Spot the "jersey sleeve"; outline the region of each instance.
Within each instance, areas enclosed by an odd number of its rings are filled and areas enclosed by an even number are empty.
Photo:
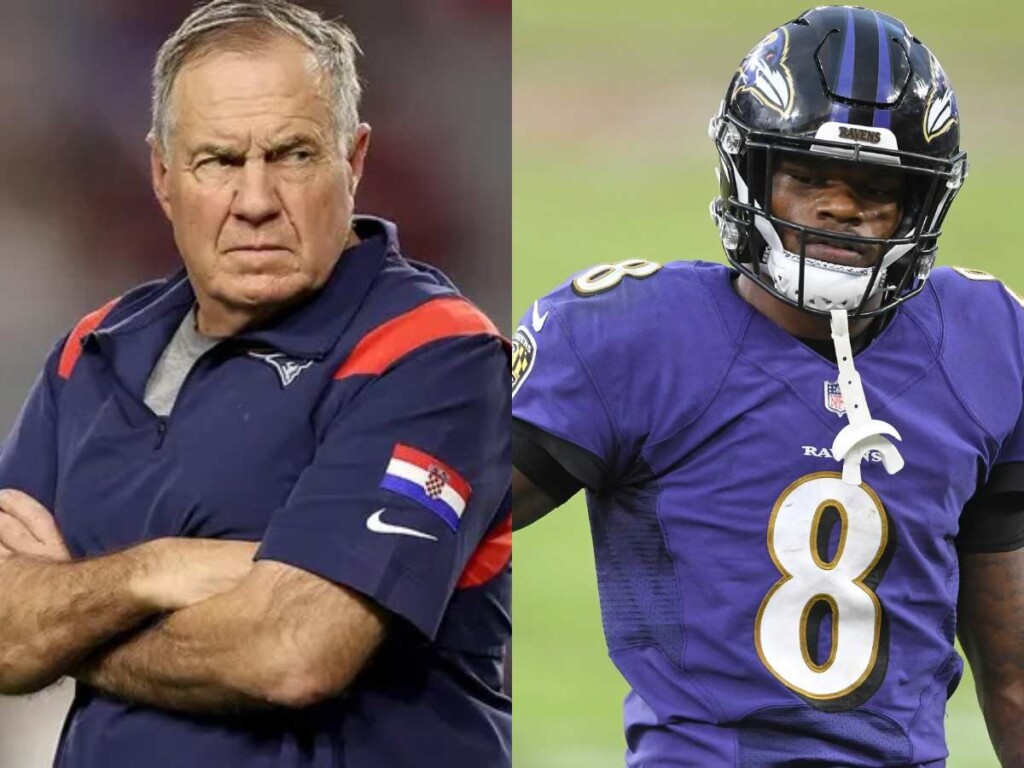
[[[1024,546],[1024,382],[1024,299],[991,275],[977,270],[954,267],[939,270],[937,290],[946,308],[943,357],[950,379],[972,414],[988,431],[994,444],[982,461],[982,480],[961,514],[957,544],[962,552],[999,552],[1015,550]]]
[[[61,389],[73,373],[82,353],[84,339],[101,325],[122,300],[118,298],[85,316],[52,350],[22,410],[6,440],[0,446],[0,488],[14,488],[30,495],[49,510],[55,511],[59,457],[58,406]],[[139,291],[148,290],[149,286],[143,286]]]
[[[58,416],[56,391],[60,384],[57,372],[61,351],[64,346],[63,341],[49,356],[9,434],[0,446],[0,488],[17,489],[31,496],[51,511],[54,507],[58,466],[57,424]]]
[[[1009,418],[1012,427],[1007,436],[1003,439],[993,460],[985,483],[979,492],[979,496],[991,498],[1009,495],[1024,497],[1024,299],[1007,287],[995,292],[1012,315],[1009,322],[1004,322],[1012,340],[1007,345],[1007,349],[993,356],[1008,372],[998,378],[1008,380],[1005,387],[991,391],[993,375],[984,377],[987,400],[995,399],[994,407],[1003,410]],[[991,290],[995,286],[985,286]]]
[[[989,483],[992,492],[1009,491],[1024,492],[1024,412],[1019,417],[1014,430],[1000,448],[998,456],[990,474]]]
[[[312,462],[299,479],[285,506],[273,516],[256,558],[284,562],[365,594],[433,639],[463,571],[488,532],[501,525],[500,515],[511,481],[508,356],[500,339],[489,334],[439,340],[405,356],[389,369],[365,382],[354,396],[343,404],[330,422]]]
[[[1002,446],[985,483],[966,506],[961,517],[961,528],[956,542],[961,551],[976,552],[1001,552],[1017,550],[1024,547],[1024,413],[1019,417],[1016,427]]]
[[[585,358],[580,346],[588,347],[588,339],[579,339],[561,315],[555,303],[541,300],[524,318],[513,335],[513,390],[512,411],[514,419],[583,450],[590,459],[586,463],[590,469],[583,477],[571,467],[564,467],[588,487],[594,487],[594,476],[611,477],[618,469],[621,441],[604,394],[600,389],[590,363]]]

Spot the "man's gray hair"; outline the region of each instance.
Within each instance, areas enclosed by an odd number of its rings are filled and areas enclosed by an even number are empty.
[[[353,33],[339,21],[327,21],[315,12],[284,0],[214,0],[195,9],[159,49],[153,72],[152,125],[148,141],[158,143],[163,154],[167,157],[173,123],[170,101],[175,79],[187,63],[214,50],[250,51],[279,37],[288,36],[304,44],[314,56],[321,70],[329,79],[332,114],[338,136],[348,150],[359,123],[358,108],[362,91],[354,60],[361,51]]]

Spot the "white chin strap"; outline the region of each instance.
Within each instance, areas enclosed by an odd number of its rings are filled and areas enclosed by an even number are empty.
[[[853,311],[859,306],[871,282],[873,268],[859,268],[805,258],[803,304],[807,308],[828,311],[838,309]],[[784,248],[780,237],[769,221],[758,214],[755,218],[755,226],[767,244],[766,258],[762,258],[762,267],[770,277],[777,291],[793,302],[798,302],[800,282],[800,257]],[[879,294],[885,285],[887,268],[911,249],[913,244],[895,245],[885,254],[878,278],[872,287],[869,300]]]
[[[831,329],[839,372],[838,384],[842,395],[848,423],[837,435],[832,446],[832,456],[843,464],[842,477],[844,482],[850,485],[861,485],[861,462],[870,451],[877,451],[881,456],[883,466],[890,475],[897,473],[903,468],[905,463],[898,449],[886,436],[901,440],[901,436],[893,426],[883,421],[872,419],[860,377],[855,367],[848,325],[848,314],[846,310],[832,309],[831,314]]]

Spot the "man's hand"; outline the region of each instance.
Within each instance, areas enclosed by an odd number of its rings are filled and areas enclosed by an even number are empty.
[[[69,552],[50,512],[33,498],[19,491],[9,489],[0,491],[0,555],[19,554],[54,561],[65,562],[71,559]]]
[[[166,538],[140,545],[135,553],[140,561],[142,575],[137,584],[142,596],[160,612],[179,610],[234,588],[251,571],[258,544],[247,542],[178,538]],[[18,490],[0,490],[0,556],[13,554],[40,558],[57,562],[67,562],[71,558],[51,513],[36,500]]]

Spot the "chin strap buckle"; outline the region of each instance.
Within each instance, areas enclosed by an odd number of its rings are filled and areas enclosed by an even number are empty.
[[[848,325],[848,314],[846,310],[836,309],[831,311],[831,329],[839,372],[839,387],[842,394],[848,423],[837,435],[832,445],[832,456],[843,464],[842,477],[844,482],[850,485],[861,485],[861,462],[870,451],[876,451],[881,455],[883,466],[890,475],[897,473],[904,467],[905,463],[898,449],[888,438],[902,439],[897,430],[886,422],[871,418],[860,376],[855,367]]]

